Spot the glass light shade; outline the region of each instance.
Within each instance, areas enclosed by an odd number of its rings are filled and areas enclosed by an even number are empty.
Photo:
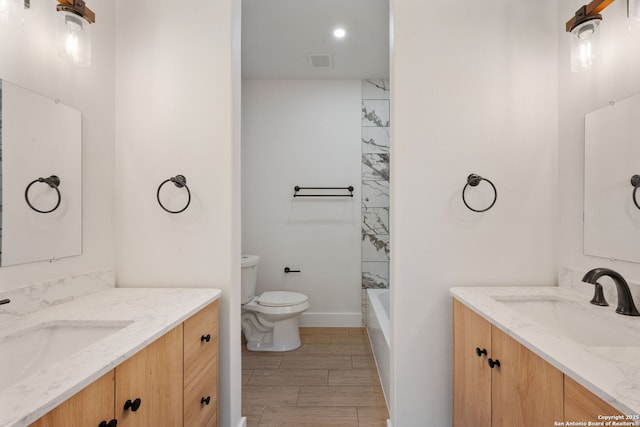
[[[571,32],[571,70],[574,72],[588,71],[593,64],[600,60],[599,43],[599,28],[601,19],[592,19],[576,26]]]
[[[58,28],[58,55],[66,59],[76,65],[88,67],[91,63],[91,26],[89,22],[83,18],[73,13],[66,11],[58,11],[58,19],[59,23]]]
[[[0,0],[0,23],[8,23],[16,19],[19,19],[20,14],[23,0]]]

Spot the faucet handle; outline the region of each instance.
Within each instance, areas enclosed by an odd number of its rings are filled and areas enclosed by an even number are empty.
[[[609,305],[606,300],[603,293],[603,289],[602,285],[596,282],[597,283],[594,283],[595,290],[594,292],[594,296],[590,302],[592,304],[600,306],[607,306]]]

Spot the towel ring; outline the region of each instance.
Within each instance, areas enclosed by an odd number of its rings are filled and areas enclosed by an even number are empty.
[[[36,212],[45,214],[50,213],[54,211],[60,206],[61,202],[61,194],[59,188],[60,183],[60,179],[57,175],[52,175],[47,178],[40,177],[34,180],[28,184],[25,190],[24,197],[25,195],[25,200],[29,207]],[[45,183],[55,190],[57,194],[57,202],[53,208],[49,210],[40,210],[33,206],[30,201],[29,197],[29,193],[31,186],[36,183]]]
[[[181,175],[175,175],[177,176],[167,179],[160,184],[157,191],[157,200],[162,209],[169,213],[173,214],[177,214],[182,212],[186,210],[189,206],[191,201],[191,194],[189,189],[186,183],[187,181],[185,176]],[[175,211],[170,210],[165,207],[162,203],[160,199],[160,192],[162,187],[169,182],[173,182],[176,187],[181,188],[185,188],[187,192],[188,196],[188,200],[186,204],[182,209]]]
[[[630,179],[631,184],[634,188],[632,195],[635,206],[639,209],[640,209],[640,205],[637,199],[637,192],[639,187],[640,189],[640,175],[635,175]]]
[[[470,174],[467,178],[467,183],[464,187],[462,191],[462,196],[463,202],[467,208],[472,211],[481,213],[487,211],[492,208],[495,204],[497,200],[497,190],[495,186],[491,181],[476,174]],[[494,195],[493,201],[491,203],[487,208],[483,209],[477,209],[473,208],[467,203],[465,195],[466,190],[469,186],[474,187],[478,186],[481,181],[485,181],[490,184],[493,189]]]

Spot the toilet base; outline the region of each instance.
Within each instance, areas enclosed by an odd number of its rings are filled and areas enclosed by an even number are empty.
[[[294,350],[300,347],[301,343],[298,326],[297,317],[292,317],[282,320],[271,322],[265,319],[261,314],[247,311],[242,314],[242,330],[247,341],[247,348],[249,351],[264,352],[281,352]]]

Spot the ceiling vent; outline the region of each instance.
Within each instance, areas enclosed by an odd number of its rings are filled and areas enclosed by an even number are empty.
[[[330,68],[333,66],[331,53],[309,53],[307,55],[310,63],[312,67],[317,68]]]

